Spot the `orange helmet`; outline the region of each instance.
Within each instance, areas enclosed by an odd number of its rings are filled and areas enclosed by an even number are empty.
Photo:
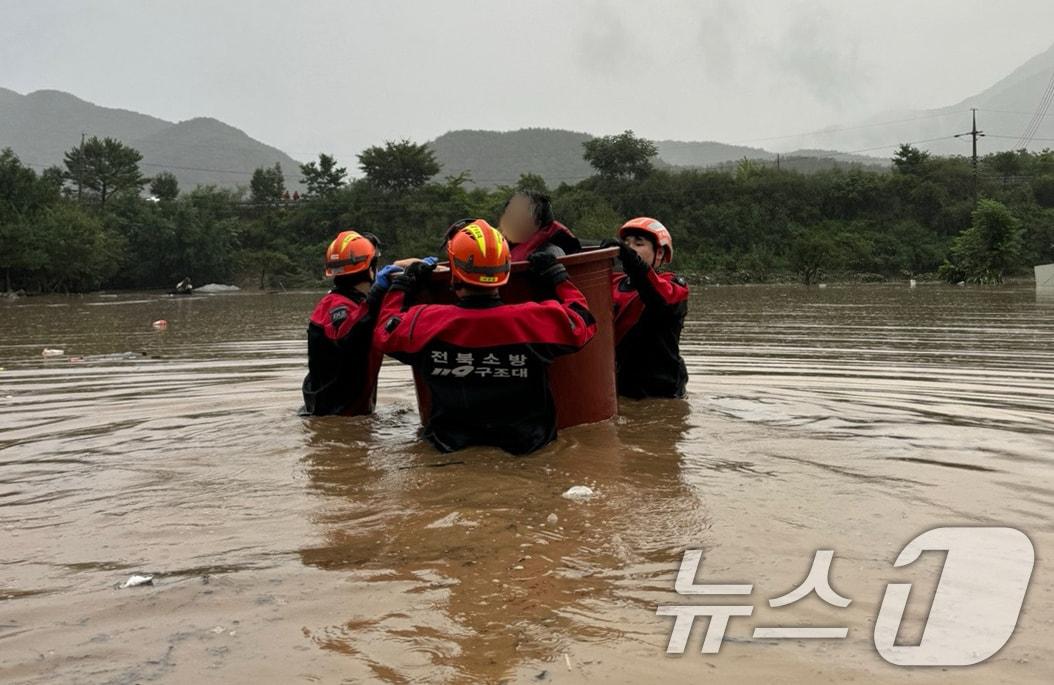
[[[620,227],[618,234],[619,240],[623,240],[630,234],[642,234],[654,240],[657,246],[664,248],[662,262],[669,263],[672,259],[673,250],[672,245],[672,239],[668,230],[661,222],[649,217],[638,217],[628,221]]]
[[[331,277],[348,275],[366,271],[372,266],[377,254],[375,243],[359,232],[352,230],[343,231],[331,242],[326,251],[325,258],[325,277]]]
[[[509,246],[502,234],[483,219],[457,221],[448,231],[447,250],[453,281],[480,287],[500,287],[508,282],[511,269],[511,254]]]

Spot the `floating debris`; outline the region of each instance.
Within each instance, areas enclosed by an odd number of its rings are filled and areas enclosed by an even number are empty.
[[[150,575],[145,575],[133,574],[123,583],[118,588],[123,589],[149,585],[153,585],[154,576]]]
[[[464,519],[459,512],[455,511],[425,526],[426,529],[433,529],[457,526],[470,527],[475,527],[479,524],[473,521]]]
[[[201,293],[212,293],[235,292],[240,290],[239,286],[210,283],[194,289],[194,292]]]
[[[554,513],[550,513],[545,521],[550,525],[554,525],[559,522],[559,517]]]
[[[594,492],[590,487],[582,485],[573,486],[563,493],[564,498],[575,500],[584,499],[588,499],[594,496]]]
[[[42,351],[41,356],[46,358],[50,357],[54,357],[63,356],[65,353],[63,349],[55,348],[44,348]]]
[[[167,320],[162,319],[154,321],[151,325],[153,329],[159,331],[167,330],[168,324]]]

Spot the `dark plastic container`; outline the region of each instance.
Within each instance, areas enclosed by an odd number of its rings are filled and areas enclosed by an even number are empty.
[[[591,312],[597,320],[597,333],[587,345],[576,353],[560,357],[549,367],[549,379],[557,411],[558,427],[563,428],[610,419],[617,414],[614,355],[614,337],[612,316],[611,277],[616,248],[596,249],[585,248],[582,252],[559,259],[567,269],[571,280],[585,295]],[[515,262],[509,283],[500,289],[503,302],[513,304],[538,299],[525,262]],[[417,302],[452,303],[456,299],[450,288],[450,271],[441,269],[434,272],[428,288],[421,293]],[[430,408],[430,394],[424,381],[415,373],[415,383],[420,417],[428,416]]]

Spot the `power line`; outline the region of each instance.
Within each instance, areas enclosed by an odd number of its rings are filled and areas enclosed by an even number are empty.
[[[1050,80],[1033,117],[1019,139],[1015,147],[1020,149],[1025,148],[1032,139],[1047,112],[1054,97],[1054,72],[1052,72]]]
[[[1031,112],[1012,110],[981,108],[975,108],[980,112],[1011,114],[1033,117],[1037,114],[1033,111]],[[1049,112],[1042,115],[1044,117],[1054,116],[1054,112]]]
[[[904,144],[911,145],[915,145],[951,139],[957,137],[953,135],[949,135],[940,137],[914,141],[903,141],[891,144],[859,149],[843,152],[837,154],[853,154],[870,151],[894,148]]]
[[[947,112],[938,112],[902,119],[847,127],[819,129],[807,132],[733,141],[728,144],[740,144],[802,137],[829,134],[904,123],[964,113],[966,109]]]
[[[1020,136],[1010,136],[1004,135],[988,134],[987,137],[1002,139],[1020,140]],[[1034,141],[1054,141],[1054,138],[1046,137],[1033,137],[1029,140]]]

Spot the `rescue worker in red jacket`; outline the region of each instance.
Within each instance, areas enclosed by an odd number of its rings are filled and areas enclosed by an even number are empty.
[[[658,267],[672,260],[673,251],[670,233],[659,221],[648,217],[639,217],[626,222],[618,231],[618,240],[606,240],[601,246],[618,246],[624,273],[613,275],[612,290],[616,352],[616,377],[618,394],[632,398],[661,397],[679,398],[685,396],[688,374],[679,350],[679,341],[687,311],[689,291],[684,279],[672,273],[656,271]]]
[[[401,266],[389,265],[377,272],[376,265],[379,257],[378,240],[371,234],[348,230],[340,233],[327,248],[325,256],[325,276],[333,278],[334,286],[317,305],[311,316],[308,328],[308,373],[303,382],[304,415],[358,415],[372,413],[375,403],[377,377],[383,355],[372,348],[372,336],[377,313],[392,275],[401,271]]]
[[[503,206],[499,223],[499,229],[511,246],[513,261],[524,261],[532,254],[539,251],[548,252],[558,257],[579,252],[582,244],[569,229],[555,219],[550,199],[547,195],[534,191],[527,190],[514,193]]]
[[[457,304],[414,304],[415,297],[428,280],[435,265],[424,263],[412,265],[393,279],[390,292],[385,297],[375,335],[376,345],[390,356],[411,365],[430,390],[430,411],[424,418],[423,436],[443,453],[475,445],[493,445],[513,454],[527,454],[556,438],[556,413],[547,375],[548,365],[559,355],[577,351],[596,333],[596,322],[582,293],[568,279],[566,268],[551,254],[537,253],[529,258],[532,277],[546,299],[518,304],[503,304],[498,289],[509,280],[511,265],[510,248],[500,232],[481,219],[459,221],[450,227],[447,238],[447,253]]]

